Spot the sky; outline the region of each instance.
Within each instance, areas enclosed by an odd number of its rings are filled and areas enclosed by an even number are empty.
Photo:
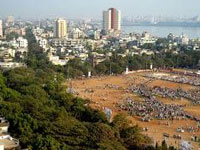
[[[200,15],[200,0],[0,0],[0,17],[2,18],[7,16],[12,15],[16,17],[29,18],[34,18],[61,17],[65,17],[70,19],[91,18],[101,18],[102,11],[112,7],[119,9],[122,13],[122,16],[156,16],[179,17],[190,17]]]

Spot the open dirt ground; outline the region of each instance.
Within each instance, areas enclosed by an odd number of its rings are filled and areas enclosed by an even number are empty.
[[[66,84],[71,85],[73,89],[77,92],[79,97],[90,99],[92,101],[91,106],[92,107],[103,111],[105,107],[111,109],[113,116],[120,112],[116,106],[116,104],[126,100],[129,97],[137,101],[142,101],[143,98],[135,94],[131,94],[127,92],[127,88],[133,85],[147,83],[149,80],[149,78],[143,77],[143,73],[132,73],[132,74],[116,76],[107,76],[95,78],[68,81]],[[132,121],[133,124],[138,124],[141,128],[148,127],[148,131],[143,133],[149,136],[155,141],[160,142],[165,139],[163,132],[169,134],[170,136],[167,140],[168,144],[177,146],[179,144],[180,140],[173,138],[173,135],[180,135],[183,139],[191,142],[195,150],[199,147],[198,143],[190,141],[192,136],[195,135],[200,136],[200,130],[191,133],[186,131],[183,133],[178,132],[175,130],[179,127],[184,127],[191,126],[195,128],[197,127],[197,122],[190,120],[177,120],[171,121],[165,120],[159,121],[161,120],[154,120],[150,122],[143,122],[137,117],[133,117],[129,116],[128,118]],[[186,99],[181,99],[173,100],[165,98],[158,98],[161,102],[168,104],[179,104],[185,106],[184,110],[192,114],[200,117],[200,106],[194,106]],[[156,86],[172,88],[173,89],[181,88],[185,90],[196,88],[191,85],[177,83],[160,80],[154,80],[147,84],[147,86],[152,87]]]

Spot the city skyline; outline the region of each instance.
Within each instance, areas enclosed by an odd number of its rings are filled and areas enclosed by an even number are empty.
[[[96,18],[100,19],[102,10],[112,7],[116,8],[122,11],[124,16],[136,16],[138,15],[145,16],[149,15],[156,16],[187,17],[195,16],[200,14],[198,7],[200,3],[198,0],[186,1],[188,0],[175,0],[177,1],[171,0],[166,1],[154,0],[140,0],[142,1],[134,0],[124,0],[126,1],[118,0],[119,1],[113,0],[95,0],[97,1],[85,0],[84,2],[80,0],[69,1],[61,0],[56,1],[52,0],[45,0],[41,1],[37,0],[31,0],[27,1],[23,0],[18,1],[16,0],[10,0],[1,2],[0,11],[0,18],[5,17],[9,15],[12,15],[16,17],[30,18],[34,18],[34,19],[38,18],[55,17],[61,16],[66,17],[70,19],[75,18],[79,19],[82,18]]]

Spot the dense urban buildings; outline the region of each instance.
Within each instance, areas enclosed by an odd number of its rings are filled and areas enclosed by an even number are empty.
[[[55,28],[54,31],[55,29],[54,33],[56,38],[63,38],[67,37],[67,24],[66,20],[60,18],[56,20],[55,24]]]
[[[118,10],[114,8],[111,8],[106,11],[103,11],[103,28],[104,32],[115,31],[120,31],[121,29],[121,12]]]

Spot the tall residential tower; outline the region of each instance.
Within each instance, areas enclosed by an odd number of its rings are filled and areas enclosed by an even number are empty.
[[[3,37],[3,29],[2,20],[0,20],[0,37]]]
[[[56,38],[66,38],[67,36],[67,25],[66,20],[62,19],[58,18],[60,19],[57,19],[55,25],[54,34]]]
[[[121,12],[118,10],[114,8],[111,8],[106,11],[103,11],[103,29],[105,32],[112,31],[120,31],[121,29]]]
[[[13,26],[15,22],[15,20],[13,16],[9,16],[7,17],[6,26]]]

